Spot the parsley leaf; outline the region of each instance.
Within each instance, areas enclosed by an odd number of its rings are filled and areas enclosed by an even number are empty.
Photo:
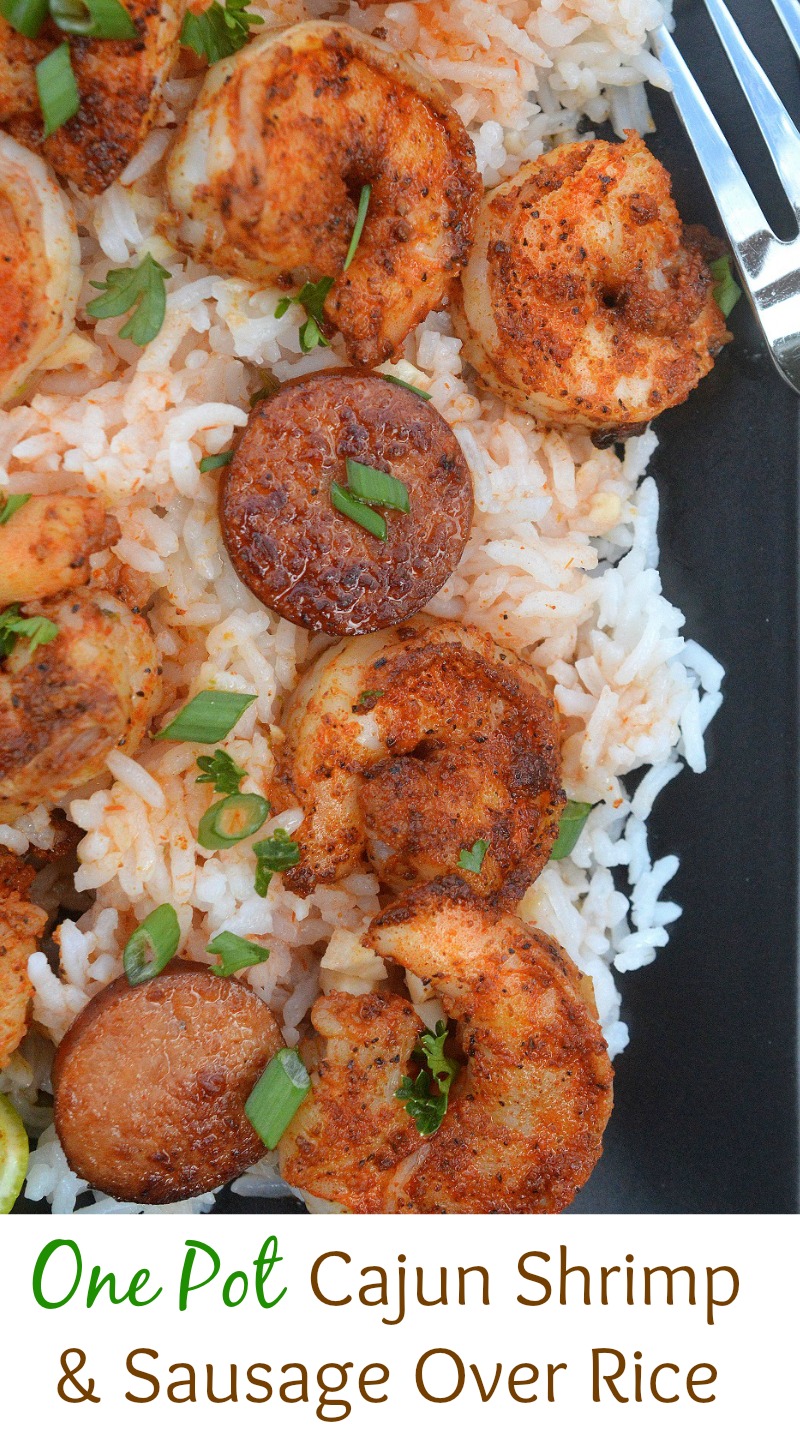
[[[31,498],[31,494],[25,494],[5,495],[0,492],[0,526],[6,525],[16,512]]]
[[[254,845],[253,849],[257,859],[255,890],[258,895],[265,897],[273,875],[296,865],[300,859],[300,848],[289,836],[284,828],[278,826],[271,836]]]
[[[164,280],[172,274],[155,261],[151,254],[147,253],[138,266],[109,270],[104,283],[90,283],[104,294],[88,304],[87,313],[94,318],[112,318],[131,311],[131,315],[120,331],[119,336],[132,341],[138,346],[144,346],[156,337],[163,323],[166,310],[166,292]]]
[[[317,346],[329,347],[329,343],[323,332],[323,308],[328,295],[334,284],[335,278],[325,276],[315,283],[307,282],[294,297],[285,296],[280,299],[273,314],[278,319],[282,318],[293,303],[301,305],[307,313],[307,320],[299,327],[299,344],[302,352],[307,353]]]
[[[59,634],[59,626],[46,617],[40,616],[21,617],[18,605],[14,605],[0,613],[0,656],[8,656],[21,638],[27,639],[29,655],[40,645],[48,644]]]
[[[458,863],[460,869],[476,874],[480,873],[486,855],[489,849],[490,843],[484,839],[477,839],[470,850],[465,849],[461,850]]]
[[[568,800],[560,820],[559,834],[551,852],[550,860],[561,860],[570,855],[579,838],[590,813],[593,808],[591,804],[576,801]]]
[[[196,762],[202,773],[196,778],[197,783],[211,783],[217,792],[224,795],[238,794],[239,784],[247,772],[239,768],[226,750],[216,749],[213,756],[205,755],[197,757]]]
[[[238,52],[248,41],[251,27],[264,24],[263,18],[250,13],[247,8],[249,0],[227,0],[221,5],[218,0],[212,0],[212,4],[199,13],[188,11],[184,19],[180,37],[181,43],[194,50],[196,54],[213,64]]]
[[[414,1079],[404,1075],[394,1097],[405,1103],[406,1111],[413,1119],[421,1135],[425,1137],[432,1136],[441,1125],[448,1106],[450,1089],[458,1071],[458,1063],[446,1056],[444,1050],[448,1033],[447,1023],[439,1020],[434,1031],[426,1031],[421,1034],[413,1055],[422,1058],[426,1065]]]

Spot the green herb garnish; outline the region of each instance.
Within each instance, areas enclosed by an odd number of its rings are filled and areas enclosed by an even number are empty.
[[[119,0],[49,0],[50,13],[57,26],[67,33],[98,39],[125,40],[138,39],[138,32],[129,13]]]
[[[171,904],[163,904],[150,913],[131,935],[123,951],[123,965],[129,984],[136,985],[148,981],[159,975],[176,954],[180,940],[180,928],[176,911]]]
[[[444,1050],[448,1033],[446,1021],[438,1021],[434,1032],[426,1031],[422,1033],[412,1055],[422,1059],[426,1065],[414,1079],[404,1075],[394,1097],[405,1103],[405,1110],[414,1121],[421,1135],[425,1137],[432,1136],[440,1126],[447,1110],[450,1089],[458,1071],[458,1063],[446,1056]]]
[[[120,328],[119,337],[130,340],[138,346],[144,346],[153,340],[161,329],[166,311],[166,297],[165,280],[172,275],[148,253],[137,266],[109,270],[103,283],[90,283],[104,294],[89,303],[86,310],[91,317],[99,319],[112,318],[131,311],[130,319]]]
[[[461,850],[458,863],[460,869],[476,874],[480,873],[486,855],[489,849],[490,843],[484,839],[478,839],[469,850],[465,849]]]
[[[251,27],[264,24],[263,18],[253,14],[246,8],[250,0],[226,0],[222,5],[216,0],[211,5],[199,13],[187,12],[183,22],[180,38],[182,44],[194,50],[197,55],[213,64],[238,52],[248,41]]]
[[[33,653],[37,648],[50,642],[59,634],[59,626],[48,618],[36,615],[28,617],[21,616],[18,605],[13,605],[0,614],[0,656],[8,656],[21,639],[26,639],[29,654]]]
[[[379,689],[363,690],[359,696],[354,707],[354,711],[365,710],[371,709],[375,701],[383,696],[385,692]]]
[[[561,860],[570,855],[580,836],[590,813],[593,808],[591,804],[575,801],[569,799],[560,819],[559,833],[550,856],[550,860]]]
[[[276,319],[283,317],[293,303],[301,305],[307,313],[307,320],[299,329],[299,344],[302,352],[307,353],[317,346],[329,347],[329,343],[323,332],[323,308],[328,295],[334,284],[334,278],[325,276],[315,283],[307,282],[294,297],[285,296],[280,299],[275,310]]]
[[[381,541],[385,541],[387,536],[387,527],[386,520],[372,508],[356,499],[346,490],[336,483],[332,483],[330,491],[331,503],[338,511],[365,529]]]
[[[289,836],[284,828],[278,827],[271,836],[256,844],[253,849],[257,859],[255,882],[255,892],[265,898],[273,875],[297,865],[300,859],[300,848]]]
[[[293,1049],[283,1048],[273,1057],[245,1103],[245,1113],[256,1132],[270,1150],[274,1149],[309,1091],[311,1086],[309,1075],[297,1052]]]
[[[371,193],[371,185],[362,185],[359,201],[355,225],[342,271],[347,271],[353,260],[363,231],[369,205]]]
[[[730,256],[724,256],[711,263],[710,270],[716,284],[713,290],[713,295],[726,320],[742,295],[742,290],[739,286],[732,271],[731,260]]]
[[[260,947],[256,944],[231,932],[224,931],[208,943],[208,954],[220,956],[220,963],[210,965],[210,969],[215,975],[226,977],[246,968],[265,962],[270,956],[269,949]]]
[[[231,691],[203,690],[185,705],[168,725],[156,734],[155,738],[206,744],[215,744],[226,736],[257,696]]]
[[[31,494],[26,494],[4,495],[0,493],[0,526],[6,525],[16,512],[31,498]]]
[[[392,374],[384,373],[384,377],[418,396],[425,401],[430,401],[432,396],[431,394],[415,386]]]
[[[218,748],[212,756],[198,756],[196,762],[202,773],[196,779],[197,783],[211,783],[218,793],[228,795],[237,793],[241,780],[246,776],[246,771],[238,767],[228,752]]]
[[[410,512],[410,502],[407,488],[400,480],[385,472],[348,458],[346,463],[348,487],[353,497],[366,502],[398,510],[406,513]]]
[[[0,0],[0,14],[16,32],[32,40],[37,37],[48,14],[48,0]]]
[[[80,107],[80,99],[71,61],[69,44],[65,42],[43,58],[35,67],[35,76],[38,95],[44,123],[43,135],[46,139],[77,113]]]
[[[197,837],[199,844],[204,848],[210,850],[224,849],[252,836],[264,823],[270,811],[270,804],[263,796],[253,793],[231,793],[213,804],[200,819]]]
[[[233,460],[235,450],[230,450],[216,455],[210,455],[203,458],[199,464],[199,472],[204,473],[222,467],[228,466]]]

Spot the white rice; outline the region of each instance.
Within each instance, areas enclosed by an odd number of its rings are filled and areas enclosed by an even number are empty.
[[[626,445],[623,457],[596,449],[583,433],[552,431],[504,405],[475,395],[462,374],[459,343],[442,313],[418,328],[394,372],[427,390],[458,436],[474,476],[477,517],[460,567],[430,607],[433,613],[478,624],[513,646],[549,675],[566,727],[564,765],[567,794],[597,804],[570,859],[549,864],[524,899],[522,915],[553,934],[591,978],[612,1055],[628,1042],[613,971],[625,973],[653,961],[681,907],[661,897],[679,867],[675,855],[651,861],[645,825],[658,794],[684,767],[705,770],[704,731],[721,703],[722,666],[682,633],[685,618],[663,597],[658,570],[658,492],[646,469],[657,442],[651,433]],[[199,83],[191,77],[169,81],[160,122],[118,183],[94,201],[75,194],[85,276],[83,306],[108,268],[149,249],[170,271],[167,318],[157,338],[144,351],[119,338],[117,319],[77,335],[28,400],[0,415],[0,487],[39,494],[70,487],[98,494],[118,516],[123,536],[111,551],[158,590],[150,616],[163,661],[166,705],[208,686],[248,691],[258,697],[236,726],[228,748],[254,791],[266,789],[273,765],[271,730],[299,673],[322,645],[260,605],[233,572],[217,530],[215,478],[198,471],[202,455],[224,450],[245,417],[263,365],[281,380],[342,361],[335,349],[304,356],[297,347],[297,308],[276,321],[277,292],[209,272],[174,253],[155,231],[159,214],[158,165]],[[250,842],[215,856],[196,846],[197,823],[208,802],[207,788],[196,785],[196,746],[148,742],[134,760],[112,750],[105,781],[68,801],[70,817],[84,830],[74,888],[94,895],[88,911],[60,927],[58,969],[39,951],[30,958],[35,1028],[0,1080],[36,1132],[46,1122],[36,1092],[47,1085],[52,1048],[90,997],[121,971],[121,949],[135,922],[166,899],[177,907],[184,955],[206,962],[208,940],[223,929],[264,939],[270,959],[247,973],[251,985],[280,1015],[290,1045],[321,985],[363,990],[378,978],[380,963],[357,942],[379,899],[376,878],[364,872],[300,900],[274,878],[267,899],[256,896]],[[669,17],[669,4],[653,0],[451,0],[369,6],[279,0],[259,8],[272,25],[333,13],[369,31],[379,27],[444,81],[473,137],[485,180],[491,185],[556,140],[573,137],[580,117],[647,129],[644,80],[662,84],[661,68],[646,47],[648,31]],[[70,1172],[51,1126],[33,1153],[26,1194],[71,1212],[85,1186]],[[0,832],[0,843],[19,853],[53,839],[42,808]],[[272,1158],[241,1179],[236,1191],[268,1197],[281,1189]],[[90,1212],[138,1212],[95,1193]],[[212,1194],[171,1210],[206,1212]],[[438,1011],[409,981],[424,1015]],[[622,777],[648,766],[632,792]],[[296,830],[299,811],[271,822]]]

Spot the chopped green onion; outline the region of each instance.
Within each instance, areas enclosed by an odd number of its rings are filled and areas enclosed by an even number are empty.
[[[385,541],[387,534],[387,525],[385,519],[372,508],[356,499],[338,484],[334,482],[331,486],[331,502],[337,510],[368,531],[381,541]]]
[[[59,633],[59,626],[48,618],[43,616],[20,616],[19,605],[13,605],[0,614],[0,656],[7,656],[21,639],[27,640],[29,656],[40,646],[50,643]]]
[[[384,373],[384,377],[418,396],[425,401],[430,401],[432,396],[431,394],[415,386],[392,374]]]
[[[311,1085],[309,1075],[297,1052],[289,1048],[282,1048],[271,1060],[245,1103],[245,1114],[258,1135],[270,1150],[274,1149],[309,1091]]]
[[[0,0],[0,13],[14,30],[31,40],[37,37],[48,14],[48,0]]]
[[[44,122],[44,138],[46,139],[77,113],[80,107],[80,99],[71,61],[69,44],[64,42],[41,60],[35,68],[36,85]]]
[[[262,370],[262,375],[265,380],[262,386],[252,394],[249,400],[249,408],[253,408],[259,402],[276,394],[280,389],[280,382],[270,372]]]
[[[227,751],[217,749],[212,756],[198,756],[196,762],[202,773],[196,779],[197,783],[211,783],[219,793],[230,795],[238,792],[240,781],[246,776],[246,771],[238,767]]]
[[[389,474],[348,458],[346,463],[348,487],[353,497],[366,502],[398,510],[407,513],[411,511],[407,488],[401,481]]]
[[[0,493],[0,526],[6,525],[16,512],[31,498],[31,494],[18,494],[5,496]]]
[[[354,712],[365,710],[369,711],[377,700],[383,696],[385,692],[380,689],[363,690],[360,694],[353,709]]]
[[[482,868],[483,862],[491,844],[485,839],[477,839],[470,850],[461,849],[458,862],[459,868],[478,875]]]
[[[148,915],[130,936],[123,952],[123,962],[125,973],[130,984],[135,985],[148,981],[159,975],[176,954],[180,940],[180,928],[176,911],[171,904],[163,904]]]
[[[354,258],[363,230],[369,205],[371,193],[371,185],[362,185],[359,201],[356,220],[345,262],[342,271],[347,271]]]
[[[199,464],[199,472],[204,473],[222,467],[228,466],[233,459],[235,450],[230,450],[216,455],[210,455],[203,458]]]
[[[300,859],[300,848],[289,836],[284,828],[278,826],[271,836],[253,846],[257,861],[254,890],[260,896],[265,898],[273,875],[297,865]]]
[[[432,1136],[441,1125],[449,1102],[449,1092],[458,1071],[458,1062],[446,1056],[444,1050],[448,1033],[447,1024],[442,1020],[437,1023],[434,1032],[423,1031],[412,1055],[422,1059],[426,1065],[414,1079],[404,1074],[394,1097],[405,1103],[406,1111],[413,1119],[421,1135],[425,1137]]]
[[[730,256],[724,256],[714,261],[710,267],[711,274],[717,284],[714,288],[714,297],[726,320],[742,295],[742,291],[735,279],[732,270]]]
[[[559,833],[550,856],[550,860],[561,860],[570,855],[580,836],[587,819],[593,807],[587,803],[569,800],[561,816]]]
[[[65,32],[98,39],[121,40],[138,39],[138,32],[129,13],[119,0],[49,0],[50,13],[57,26]]]
[[[109,270],[103,283],[90,282],[92,286],[104,294],[89,303],[86,310],[91,317],[101,319],[116,317],[128,312],[132,314],[120,329],[119,337],[133,341],[136,346],[145,346],[155,338],[163,325],[166,309],[166,296],[165,279],[171,278],[171,273],[154,260],[148,252],[137,266]]]
[[[256,944],[231,932],[224,931],[209,942],[207,950],[210,954],[220,956],[220,963],[211,965],[210,970],[218,976],[226,977],[246,968],[265,962],[270,956],[269,949],[260,947]]]
[[[6,1096],[0,1095],[0,1216],[10,1212],[21,1191],[27,1171],[29,1159],[29,1145],[27,1132],[21,1118]]]
[[[214,803],[202,816],[198,828],[198,843],[207,850],[223,849],[247,838],[256,832],[264,823],[269,813],[270,805],[264,797],[254,793],[233,793]]]
[[[236,53],[248,41],[250,27],[264,24],[263,18],[247,11],[248,0],[226,0],[223,6],[217,0],[212,0],[212,4],[198,14],[188,10],[185,16],[180,37],[181,43],[194,50],[196,54],[213,64]]]
[[[156,734],[155,739],[167,739],[206,744],[215,744],[226,736],[257,696],[231,691],[203,690],[185,705],[168,725]]]

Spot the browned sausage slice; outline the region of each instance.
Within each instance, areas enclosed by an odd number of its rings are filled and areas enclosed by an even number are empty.
[[[57,1131],[72,1169],[94,1187],[120,1200],[163,1205],[214,1189],[243,1172],[264,1154],[264,1145],[244,1115],[245,1101],[269,1060],[284,1044],[273,1014],[244,982],[216,977],[204,966],[175,962],[153,981],[132,987],[121,977],[97,995],[77,1018],[58,1049],[54,1067],[55,1119]]]
[[[397,623],[417,612],[442,587],[461,557],[470,529],[473,505],[471,479],[460,446],[448,424],[427,401],[383,376],[351,370],[333,370],[294,382],[255,407],[223,483],[220,509],[223,534],[235,570],[258,598],[295,624],[336,635],[363,634]],[[408,488],[410,512],[381,508],[389,530],[383,542],[332,506],[331,484],[347,487],[346,460],[350,458],[397,478]]]

